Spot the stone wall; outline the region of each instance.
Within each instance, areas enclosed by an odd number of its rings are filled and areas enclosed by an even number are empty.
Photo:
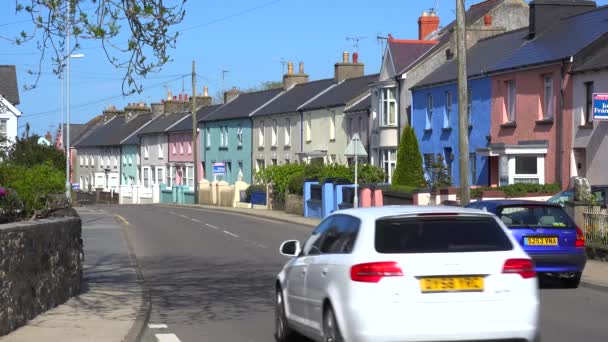
[[[303,215],[304,213],[303,205],[304,201],[302,196],[292,194],[288,194],[286,195],[285,204],[285,212],[291,214],[299,215]]]
[[[0,335],[5,335],[23,325],[39,314],[63,303],[80,292],[80,287],[83,267],[81,258],[82,248],[81,238],[82,234],[81,220],[77,217],[55,217],[41,220],[0,225]]]

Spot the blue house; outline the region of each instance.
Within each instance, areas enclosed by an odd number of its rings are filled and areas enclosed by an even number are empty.
[[[442,155],[452,177],[453,185],[458,187],[460,178],[459,165],[458,95],[457,86],[457,62],[455,56],[448,51],[446,55],[446,62],[412,88],[413,113],[412,124],[419,142],[419,146],[425,165],[432,161],[438,154]],[[479,148],[488,147],[490,143],[492,86],[491,78],[483,71],[489,69],[506,51],[510,51],[520,45],[528,31],[520,29],[482,40],[469,49],[467,57],[468,79],[468,93],[469,149],[468,153],[470,173],[469,185],[490,185],[490,167],[489,158],[476,154]]]
[[[239,94],[234,89],[225,93],[225,104],[213,112],[199,120],[199,127],[201,131],[201,160],[204,160],[205,178],[209,181],[223,180],[231,184],[240,180],[251,184],[253,179],[252,170],[252,121],[251,116],[283,92],[282,88],[276,89]],[[217,175],[213,174],[213,164],[222,162],[225,166],[225,175]]]

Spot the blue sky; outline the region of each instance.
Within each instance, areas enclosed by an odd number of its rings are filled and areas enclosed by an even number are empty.
[[[222,1],[188,0],[186,18],[176,29],[192,28],[182,32],[175,49],[170,52],[173,61],[166,65],[161,72],[149,75],[142,83],[144,92],[127,97],[120,96],[123,70],[113,68],[97,44],[88,41],[81,44],[86,58],[72,60],[72,123],[83,123],[98,114],[110,104],[121,108],[129,102],[157,102],[165,96],[165,86],[177,94],[182,88],[183,81],[187,93],[191,94],[191,62],[196,59],[198,78],[196,87],[208,86],[212,95],[222,88],[222,70],[228,70],[224,84],[225,88],[233,87],[247,88],[268,80],[280,80],[283,72],[282,59],[305,63],[305,70],[313,80],[333,76],[333,64],[341,59],[342,51],[354,51],[353,43],[345,37],[367,37],[359,42],[360,60],[366,64],[366,73],[379,72],[382,49],[376,37],[391,33],[395,38],[416,39],[418,30],[417,19],[423,11],[435,6],[435,0],[389,0],[381,3],[364,0],[242,0]],[[39,57],[34,42],[20,47],[0,38],[0,64],[17,64],[21,103],[18,108],[24,113],[19,123],[22,128],[28,121],[34,133],[43,134],[52,127],[54,133],[61,117],[61,85],[48,60],[43,66],[43,74],[35,90],[23,90],[22,86],[34,82],[34,77],[26,72],[30,69],[36,69]],[[11,15],[0,18],[1,36],[12,37],[31,24],[21,22],[26,16]],[[441,24],[445,25],[454,19],[455,0],[438,0]],[[467,7],[482,0],[466,0]],[[608,0],[599,0],[598,5],[608,5]],[[9,6],[13,10],[14,0]]]

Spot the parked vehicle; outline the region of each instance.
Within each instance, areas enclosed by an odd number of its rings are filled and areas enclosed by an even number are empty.
[[[608,206],[608,185],[591,185],[591,193],[595,202],[601,206]],[[553,203],[563,205],[567,202],[573,200],[574,196],[574,187],[566,190],[555,195],[548,200],[549,203]]]
[[[586,263],[585,242],[583,231],[579,228],[559,204],[531,201],[509,200],[492,200],[471,203],[466,207],[485,210],[495,214],[504,222],[518,242],[534,261],[537,272],[557,276],[562,279],[564,287],[577,289]]]
[[[303,245],[294,240],[283,242],[280,253],[291,258],[278,275],[276,281],[276,337],[279,342],[289,341],[292,335],[300,333],[316,341],[440,341],[500,340],[537,341],[539,300],[536,274],[533,263],[504,225],[492,214],[478,210],[455,207],[387,206],[374,208],[351,209],[335,212],[322,221]]]

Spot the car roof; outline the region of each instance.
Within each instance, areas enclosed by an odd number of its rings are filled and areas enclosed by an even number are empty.
[[[391,206],[375,207],[351,209],[347,209],[334,212],[332,215],[338,215],[343,214],[353,216],[362,219],[372,220],[397,216],[421,214],[438,213],[436,214],[445,213],[467,214],[484,215],[488,215],[488,213],[478,209],[439,205],[435,206],[425,206],[403,205],[401,206]]]
[[[540,201],[526,200],[481,200],[483,201],[474,202],[470,204],[482,204],[494,206],[494,207],[499,206],[524,205],[546,206],[553,207],[557,207],[561,208],[562,207],[558,204]]]

